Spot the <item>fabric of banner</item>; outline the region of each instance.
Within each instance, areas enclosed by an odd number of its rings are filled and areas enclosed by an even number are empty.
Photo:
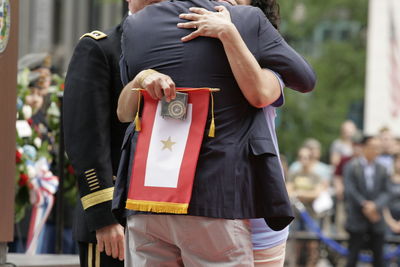
[[[130,185],[126,208],[139,211],[148,211],[166,213],[186,214],[191,195],[198,157],[203,137],[208,111],[210,91],[206,88],[197,90],[187,89],[188,97],[187,115],[185,120],[161,117],[161,101],[152,99],[145,91],[143,92],[144,104],[141,122],[141,130],[138,137],[138,142],[134,159]]]

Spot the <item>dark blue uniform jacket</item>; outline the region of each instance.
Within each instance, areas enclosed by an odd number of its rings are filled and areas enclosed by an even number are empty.
[[[111,211],[111,204],[113,185],[113,176],[116,176],[120,157],[120,149],[127,125],[119,122],[116,112],[118,98],[123,86],[120,77],[119,67],[121,36],[122,29],[120,25],[106,32],[107,37],[97,40],[90,37],[83,37],[76,46],[68,68],[65,85],[63,113],[65,145],[67,154],[75,171],[79,188],[79,194],[80,200],[77,204],[76,214],[74,218],[74,235],[77,241],[91,243],[96,242],[95,231],[103,227],[117,223]]]

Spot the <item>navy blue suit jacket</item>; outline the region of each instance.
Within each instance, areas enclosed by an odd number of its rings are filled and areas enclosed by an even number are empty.
[[[236,82],[221,43],[218,39],[201,37],[186,43],[181,42],[180,38],[188,34],[190,30],[177,28],[176,24],[184,21],[178,18],[180,13],[189,13],[188,8],[194,6],[201,7],[211,10],[222,3],[206,0],[191,0],[187,1],[169,1],[149,6],[128,18],[123,26],[121,72],[124,83],[130,82],[140,70],[151,68],[168,75],[173,79],[177,87],[212,87],[221,88],[220,92],[214,94],[214,108],[216,131],[216,138],[208,138],[206,129],[198,161],[192,196],[189,206],[189,215],[225,218],[265,218],[269,226],[275,230],[284,228],[293,219],[293,215],[280,166],[262,110],[252,107],[244,97]],[[303,91],[313,90],[315,82],[314,73],[307,63],[292,49],[287,44],[258,8],[247,6],[227,6],[234,23],[248,47],[263,68],[269,68],[280,74],[288,87]],[[124,206],[123,189],[127,187],[126,180],[130,175],[129,164],[122,166],[115,196],[114,208]],[[132,152],[135,148],[136,137],[134,134]],[[210,113],[206,126],[210,125]]]

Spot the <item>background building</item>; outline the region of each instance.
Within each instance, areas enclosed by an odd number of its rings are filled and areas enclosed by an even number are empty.
[[[65,72],[74,47],[82,34],[94,30],[99,30],[104,31],[119,23],[127,9],[125,1],[119,0],[20,0],[19,46],[19,58],[31,53],[45,52],[51,54],[53,58],[53,63],[59,73]]]

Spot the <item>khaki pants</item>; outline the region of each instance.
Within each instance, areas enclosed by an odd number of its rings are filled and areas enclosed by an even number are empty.
[[[211,218],[195,216],[177,215],[135,215],[128,217],[126,232],[126,242],[125,267],[140,266],[197,266],[201,267],[206,266],[253,266],[253,257],[250,224],[248,220],[232,220]]]
[[[254,265],[257,267],[280,267],[284,266],[285,256],[286,242],[283,243],[274,247],[260,250],[254,250]]]

